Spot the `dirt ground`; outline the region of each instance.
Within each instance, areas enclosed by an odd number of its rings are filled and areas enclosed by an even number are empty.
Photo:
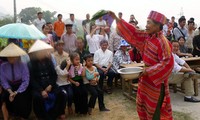
[[[116,88],[113,90],[113,94],[108,95],[108,94],[105,93],[104,98],[105,96],[105,103],[106,107],[110,109],[112,111],[106,112],[100,112],[98,108],[98,101],[92,113],[92,115],[88,115],[82,116],[84,115],[77,115],[75,114],[68,116],[68,114],[66,120],[139,120],[136,110],[136,105],[134,100],[131,100],[126,97],[122,94],[122,90],[120,88]],[[200,109],[200,103],[194,104],[196,103],[187,103],[183,101],[183,94],[175,93],[174,94],[171,90],[171,99],[172,103],[173,113],[174,120],[200,120],[200,117],[198,117],[200,113],[199,107]],[[32,112],[30,119],[28,120],[36,120],[33,113]],[[2,117],[0,117],[0,120],[2,120]]]
[[[114,89],[113,94],[110,95],[106,94],[105,95],[105,101],[106,107],[110,109],[112,111],[106,112],[100,112],[98,108],[98,104],[97,103],[92,113],[92,115],[81,116],[79,115],[74,115],[68,116],[67,120],[139,120],[136,110],[136,106],[135,101],[131,100],[127,98],[123,95],[122,94],[122,90],[120,89]],[[174,120],[194,120],[189,116],[191,115],[187,113],[177,112],[175,111],[173,112]]]
[[[112,92],[114,93],[109,95],[108,94],[104,94],[105,103],[106,107],[110,109],[110,111],[108,112],[100,112],[98,108],[98,102],[96,105],[93,111],[92,110],[92,115],[88,115],[84,116],[76,115],[68,116],[68,119],[71,120],[128,120],[132,119],[134,120],[138,120],[137,114],[136,111],[136,106],[135,102],[128,99],[124,96],[123,97],[122,93],[120,89],[116,89]]]

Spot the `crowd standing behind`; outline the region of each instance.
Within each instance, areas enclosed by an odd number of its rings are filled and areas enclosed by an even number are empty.
[[[117,29],[116,27],[116,31],[107,32],[107,26],[111,27],[110,26],[106,20],[101,17],[98,19],[93,23],[90,22],[90,15],[88,12],[86,15],[86,19],[82,21],[82,25],[84,33],[84,42],[85,48],[88,47],[90,53],[94,54],[94,52],[100,48],[99,42],[103,39],[104,39],[108,40],[109,44],[109,48],[114,54],[115,52],[119,46],[119,41],[123,39],[119,34]],[[167,19],[167,21],[163,26],[163,32],[166,37],[169,41],[173,40],[177,40],[181,37],[185,37],[185,41],[184,45],[187,49],[187,53],[191,53],[187,55],[185,56],[191,56],[192,53],[193,56],[197,55],[196,52],[197,49],[193,47],[194,36],[199,35],[198,29],[193,17],[191,17],[187,22],[185,16],[180,16],[182,17],[178,18],[178,24],[175,20],[175,17],[173,16],[172,15],[171,20]],[[49,39],[52,39],[52,41],[62,40],[65,42],[64,47],[65,45],[64,50],[70,53],[76,49],[76,45],[77,33],[79,30],[77,26],[77,22],[73,13],[69,13],[69,19],[67,19],[64,23],[62,19],[63,18],[62,14],[58,14],[58,20],[54,22],[54,24],[47,25],[49,26],[49,32],[52,36],[52,38],[51,38],[47,35]],[[42,12],[38,12],[37,16],[39,17],[33,21],[33,23],[39,30],[43,31],[42,26],[47,22],[42,18],[43,16]],[[138,26],[138,22],[133,14],[130,15],[129,23],[139,28]],[[118,15],[119,19],[123,19],[123,13],[119,11]],[[99,37],[98,35],[102,35],[105,37],[103,38]],[[71,28],[67,26],[72,26],[72,28]],[[66,34],[65,31],[65,27],[66,29]],[[72,31],[69,30],[72,29]],[[181,46],[180,49],[182,48]]]
[[[70,14],[70,18],[63,23],[63,14],[58,14],[57,19],[54,23],[44,21],[42,12],[37,12],[37,18],[32,22],[46,37],[43,41],[55,48],[54,52],[50,53],[42,50],[36,51],[29,53],[30,60],[22,63],[20,59],[19,59],[21,55],[8,56],[2,55],[8,59],[2,62],[0,75],[3,92],[2,108],[4,119],[8,120],[11,114],[24,119],[28,119],[32,107],[35,114],[38,119],[53,120],[57,118],[64,120],[66,117],[65,108],[68,107],[68,114],[87,114],[91,115],[98,97],[99,109],[101,111],[111,111],[105,107],[104,98],[104,91],[109,94],[112,94],[113,90],[113,80],[121,64],[130,64],[133,62],[142,62],[141,48],[140,48],[131,44],[131,49],[117,28],[110,32],[111,25],[101,17],[94,22],[95,23],[90,22],[90,14],[86,13],[86,19],[82,21],[83,32],[84,32],[83,38],[76,35],[79,30],[73,13]],[[181,16],[178,20],[178,23],[175,22],[175,17],[171,16],[171,21],[169,20],[164,25],[162,30],[166,38],[170,41],[177,40],[176,45],[179,46],[175,54],[181,57],[186,56],[200,56],[200,32],[194,30],[197,28],[193,18],[190,18],[187,22],[187,26],[185,16]],[[127,24],[140,31],[138,26],[138,22],[133,14],[131,14]],[[185,101],[190,102],[199,101],[186,92]],[[118,13],[119,20],[123,20],[123,12]],[[107,79],[107,86],[104,85],[104,80]],[[13,43],[18,43],[20,40],[14,40]],[[72,109],[73,102],[75,106],[75,110]],[[88,93],[90,93],[90,97],[88,101]],[[34,102],[31,108],[31,100]],[[189,68],[188,68],[190,71],[195,72]],[[23,98],[22,101],[17,100]]]

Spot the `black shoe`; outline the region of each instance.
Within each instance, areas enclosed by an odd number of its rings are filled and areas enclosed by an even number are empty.
[[[104,93],[105,92],[108,94],[112,94],[112,89],[104,89]]]
[[[184,97],[184,101],[187,102],[200,102],[200,100],[197,99],[193,97],[190,98]]]
[[[104,107],[99,109],[101,110],[99,111],[110,111],[110,110]]]

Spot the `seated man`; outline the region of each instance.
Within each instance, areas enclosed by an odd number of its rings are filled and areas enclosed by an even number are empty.
[[[179,50],[179,45],[178,41],[172,41],[172,48],[173,54],[172,52],[174,59],[174,67],[172,71],[174,73],[183,72],[187,74],[193,74],[194,76],[195,72],[193,69],[190,68],[190,67],[184,60],[180,58],[176,55],[178,50]],[[193,97],[194,93],[194,88],[193,83],[194,85],[192,78],[191,78],[187,77],[189,78],[184,79],[183,84],[184,89],[185,87],[185,92],[184,90],[185,94],[184,101],[189,102],[200,102],[200,100],[197,99]]]
[[[111,68],[113,60],[113,54],[110,50],[106,49],[108,48],[108,42],[107,40],[103,40],[100,42],[100,46],[101,48],[94,53],[94,63],[97,68],[100,75],[99,83],[100,89],[103,89],[103,81],[107,74],[108,78],[107,82],[108,88],[106,92],[110,94],[112,93],[112,83],[114,76],[115,78],[115,73]]]

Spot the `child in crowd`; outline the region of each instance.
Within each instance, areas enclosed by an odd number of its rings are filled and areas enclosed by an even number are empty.
[[[65,98],[67,102],[68,108],[68,112],[69,114],[73,114],[72,106],[73,100],[73,92],[72,87],[70,81],[66,78],[68,78],[68,71],[70,67],[71,63],[70,60],[65,60],[61,62],[60,66],[58,66],[56,67],[56,71],[58,75],[57,83],[59,87],[63,92],[65,96]],[[66,107],[66,102],[65,105]]]
[[[73,101],[73,92],[71,84],[68,79],[68,70],[71,64],[69,56],[69,54],[63,50],[64,42],[61,40],[57,40],[59,41],[55,42],[56,51],[54,53],[54,55],[53,53],[56,63],[56,67],[55,67],[57,74],[58,75],[57,80],[56,82],[59,87],[62,91],[65,96],[65,100],[67,101],[68,111],[69,114],[72,114],[73,113],[72,106],[71,108]],[[66,101],[64,105],[66,108]],[[64,118],[63,115],[62,118]]]
[[[89,102],[88,109],[88,114],[91,115],[92,111],[92,110],[94,107],[96,102],[96,98],[98,97],[99,107],[100,111],[109,111],[109,109],[105,108],[104,102],[103,91],[99,88],[98,83],[98,79],[99,81],[100,76],[96,67],[94,66],[93,65],[93,58],[92,54],[88,54],[84,56],[84,59],[86,63],[85,68],[85,77],[89,82],[86,86],[91,95]]]
[[[82,65],[81,63],[80,65],[80,58],[79,54],[74,52],[75,53],[72,53],[70,57],[72,64],[70,67],[69,72],[69,79],[72,84],[72,85],[74,96],[75,112],[78,113],[83,114],[87,114],[88,110],[88,106],[87,104],[88,100],[87,96],[88,98],[87,90],[84,85],[83,83],[83,79],[84,73],[83,74],[84,69]]]

